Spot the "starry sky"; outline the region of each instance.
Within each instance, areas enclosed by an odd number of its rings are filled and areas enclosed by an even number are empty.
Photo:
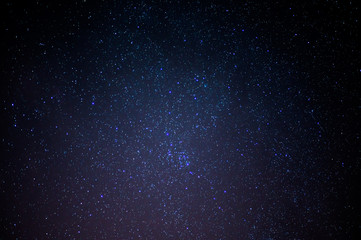
[[[189,1],[173,0],[151,1],[74,1],[1,1],[0,77],[1,147],[0,172],[0,239],[252,239],[259,240],[294,239],[351,239],[361,226],[357,193],[361,188],[354,182],[360,171],[360,94],[361,90],[360,12],[356,1]]]

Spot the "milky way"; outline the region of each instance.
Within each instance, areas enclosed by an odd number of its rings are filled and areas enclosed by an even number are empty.
[[[121,3],[117,1],[100,1],[96,4],[85,1],[60,1],[24,3],[12,1],[1,2],[1,166],[1,206],[0,219],[1,239],[296,239],[350,239],[360,225],[359,206],[354,196],[360,188],[352,184],[360,169],[360,138],[360,78],[359,11],[355,2],[315,1],[311,3],[234,1],[132,1]]]

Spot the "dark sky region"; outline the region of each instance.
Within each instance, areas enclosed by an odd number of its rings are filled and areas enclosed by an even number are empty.
[[[249,239],[253,240],[302,239],[352,239],[360,229],[360,203],[355,197],[361,189],[356,179],[360,172],[360,95],[361,91],[360,11],[357,1],[176,1],[75,1],[1,1],[0,28],[0,98],[1,120],[0,195],[0,239],[193,239],[206,240]]]

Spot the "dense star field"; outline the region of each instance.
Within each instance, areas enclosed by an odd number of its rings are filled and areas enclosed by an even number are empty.
[[[1,90],[0,239],[252,239],[256,240],[297,239],[350,239],[361,228],[359,206],[356,196],[361,187],[354,183],[360,171],[360,94],[361,90],[360,12],[355,1],[256,2],[252,1],[103,1],[91,2],[85,1],[58,1],[1,1],[1,42],[0,63]]]

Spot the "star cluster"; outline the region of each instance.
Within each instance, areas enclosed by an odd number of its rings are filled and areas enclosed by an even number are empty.
[[[1,231],[0,238],[11,239],[299,239],[350,239],[360,225],[359,207],[354,196],[360,188],[351,184],[359,173],[360,115],[360,86],[359,9],[355,2],[324,1],[302,2],[204,1],[100,1],[93,3],[82,1],[35,1],[28,3],[9,1],[2,2],[1,27],[1,141],[0,188],[1,208],[0,215]]]

